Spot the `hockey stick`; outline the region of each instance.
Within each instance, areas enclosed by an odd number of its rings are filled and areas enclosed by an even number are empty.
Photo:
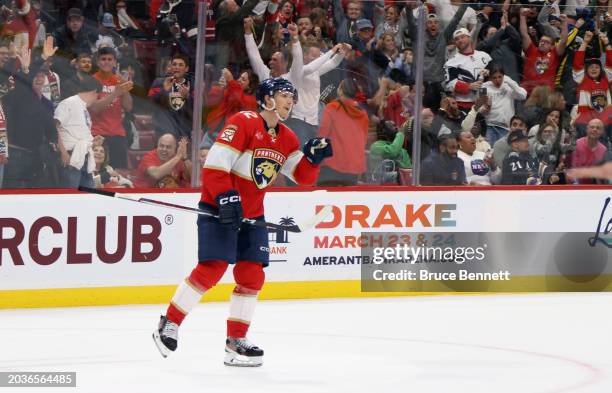
[[[78,190],[84,192],[122,199],[130,201],[158,206],[163,206],[177,210],[190,212],[211,217],[219,218],[218,216],[210,212],[196,208],[145,198],[137,198],[115,192],[86,187],[79,186]],[[310,229],[322,221],[331,213],[332,207],[326,204],[317,214],[301,223],[287,226],[264,221],[256,220],[248,218],[243,218],[242,222],[252,225],[265,228],[297,233],[303,232]],[[323,190],[317,190],[316,192],[326,192]]]

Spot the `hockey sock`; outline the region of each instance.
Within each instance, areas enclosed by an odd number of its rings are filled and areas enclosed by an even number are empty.
[[[202,295],[209,289],[213,287],[222,277],[228,265],[225,261],[207,261],[198,264],[188,277],[180,284],[175,293],[168,308],[166,315],[169,320],[179,325],[182,323],[185,317],[201,299]]]
[[[232,337],[241,338],[245,337],[251,322],[254,312],[258,294],[265,280],[265,274],[263,270],[262,265],[258,263],[241,261],[235,266],[233,271],[235,280],[237,284],[230,298],[230,314],[227,321],[227,336]]]

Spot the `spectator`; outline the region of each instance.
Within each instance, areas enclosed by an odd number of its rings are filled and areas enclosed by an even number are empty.
[[[198,147],[199,147],[199,162],[201,167],[204,167],[204,165],[206,161],[207,156],[211,148],[214,143],[214,140],[208,135],[210,134],[204,134],[204,136],[201,141]]]
[[[80,53],[91,53],[94,49],[97,38],[97,34],[84,26],[84,19],[81,10],[77,8],[70,8],[68,12],[65,25],[58,28],[54,33],[55,44],[58,48],[56,66],[56,70],[62,79],[66,78],[70,73],[70,67],[69,62]]]
[[[400,52],[402,52],[395,61],[394,67],[402,71],[406,77],[406,78],[410,80],[414,80],[412,67],[413,59],[414,54],[412,48],[406,47]]]
[[[209,98],[208,103],[210,110],[206,117],[206,124],[207,134],[214,140],[225,123],[226,119],[238,112],[243,110],[256,111],[258,107],[255,97],[255,91],[259,82],[258,78],[249,70],[242,72],[238,81],[236,80],[228,69],[223,69],[221,79],[225,82],[225,87],[221,84],[212,87],[209,93]]]
[[[43,62],[41,69],[44,75],[44,83],[42,89],[42,94],[52,103],[54,108],[58,105],[61,100],[61,82],[60,78],[58,74],[52,71],[52,61],[53,57],[49,57],[46,61]],[[46,38],[50,41],[53,46],[53,38],[54,37],[50,36]]]
[[[127,154],[128,144],[126,136],[126,131],[123,126],[123,112],[131,112],[133,105],[133,101],[129,92],[133,86],[133,82],[123,79],[118,75],[114,73],[117,63],[116,53],[113,48],[103,47],[97,52],[97,65],[100,70],[93,75],[100,83],[102,88],[98,96],[99,99],[88,107],[92,118],[92,134],[103,136],[108,146],[109,163],[116,168],[127,168]]]
[[[300,79],[303,71],[303,56],[301,47],[298,37],[298,30],[296,24],[290,24],[288,28],[291,35],[291,54],[293,59],[289,73],[287,71],[288,60],[283,50],[273,54],[268,64],[269,68],[264,64],[253,37],[253,22],[252,18],[244,18],[244,37],[246,44],[246,49],[251,67],[260,80],[264,80],[271,77],[283,77],[294,83]]]
[[[165,133],[159,138],[157,148],[150,151],[145,154],[139,164],[138,171],[140,182],[136,184],[139,187],[154,188],[170,188],[189,187],[191,178],[191,163],[189,159],[187,150],[188,140],[183,137],[178,143],[178,148],[176,138],[173,133]]]
[[[249,16],[254,8],[257,4],[259,0],[247,0],[240,6],[233,0],[222,0],[216,11],[216,36],[218,48],[217,53],[216,65],[217,71],[227,67],[228,63],[241,64],[245,61],[245,42],[240,38],[246,34],[252,34],[252,30],[248,31],[244,29],[242,21]],[[259,75],[261,81],[266,79]]]
[[[61,174],[63,185],[68,188],[75,188],[79,186],[94,187],[92,173],[95,167],[92,147],[103,143],[103,138],[99,136],[94,137],[91,132],[91,120],[87,108],[98,99],[98,93],[101,87],[98,81],[92,77],[88,76],[81,83],[79,93],[60,102],[55,111],[54,115],[56,127],[58,131],[58,146],[60,151],[62,163],[64,167]]]
[[[112,14],[107,12],[103,14],[99,22],[98,31],[98,37],[95,44],[97,51],[102,47],[110,47],[117,51],[118,56],[125,51],[127,47],[127,43],[124,38],[117,32],[115,22]]]
[[[465,168],[462,160],[457,157],[458,145],[456,137],[452,135],[444,135],[440,140],[439,153],[432,152],[428,157],[423,160],[422,164],[420,180],[421,185],[463,185],[467,184]]]
[[[443,126],[447,128],[457,136],[462,129],[462,123],[466,116],[466,114],[459,106],[454,97],[450,96],[446,96],[441,100],[440,109],[434,119],[432,131],[436,137],[439,133]]]
[[[118,0],[115,4],[116,13],[114,17],[117,31],[120,34],[124,37],[134,37],[142,35],[142,27],[140,23],[137,18],[128,15],[127,11],[126,2],[123,0]]]
[[[72,61],[73,73],[66,79],[62,80],[62,85],[61,94],[63,99],[73,96],[78,93],[79,86],[84,78],[92,74],[93,66],[91,53],[85,52],[80,54]]]
[[[357,85],[354,79],[347,78],[343,80],[338,88],[338,98],[326,105],[323,114],[318,136],[334,139],[334,156],[323,162],[317,184],[324,186],[343,185],[356,185],[360,175],[366,171],[365,154],[369,120],[367,112],[359,107],[355,100],[357,93]]]
[[[195,47],[193,37],[197,36],[197,13],[196,2],[192,0],[183,0],[179,1],[171,0],[152,0],[150,7],[150,12],[154,15],[155,27],[155,33],[158,43],[156,55],[157,59],[158,70],[157,74],[161,75],[164,68],[172,59],[173,54],[180,53],[184,55],[189,59],[193,58],[193,50]],[[232,6],[229,2],[223,3],[219,7],[225,9],[226,4],[228,9],[233,9],[233,6],[239,7],[234,2]],[[222,17],[218,14],[217,23],[219,23]],[[234,27],[233,30],[239,30]],[[220,36],[216,37],[221,40]]]
[[[188,76],[189,66],[189,62],[186,56],[179,54],[174,55],[170,64],[170,75],[162,78],[157,78],[153,83],[148,94],[155,102],[156,106],[153,116],[155,131],[158,137],[167,132],[174,134],[176,138],[190,138],[192,129],[193,91],[193,86]]]
[[[441,21],[443,26],[447,26],[451,24],[454,17],[465,3],[469,1],[455,0],[433,0],[429,2],[435,7],[435,11]],[[460,19],[457,26],[459,28],[463,28],[469,31],[473,30],[477,23],[477,18],[475,10],[471,7],[466,9],[465,14]]]
[[[392,160],[400,168],[411,168],[412,166],[409,154],[403,147],[405,138],[404,132],[399,129],[393,121],[386,120],[379,123],[377,130],[377,139],[370,147],[369,171],[372,172],[381,167],[383,160]]]
[[[423,100],[423,105],[435,111],[438,109],[442,98],[443,84],[445,80],[444,65],[446,60],[447,48],[447,44],[451,39],[461,19],[465,15],[467,8],[467,4],[461,4],[457,11],[448,25],[440,32],[440,23],[436,14],[429,14],[427,17],[425,35],[425,49],[423,63],[423,79],[425,88]],[[410,9],[407,9],[406,16],[407,23],[411,38],[413,42],[417,42],[419,35],[413,13]]]
[[[92,148],[94,161],[96,165],[92,174],[95,187],[100,188],[118,187],[133,188],[134,186],[131,181],[115,171],[108,163],[107,147],[104,143],[103,144],[97,145]]]
[[[468,110],[472,107],[478,91],[482,86],[485,75],[486,77],[485,68],[492,59],[487,53],[473,49],[472,40],[469,31],[464,28],[456,30],[453,34],[453,39],[458,52],[455,56],[449,59],[444,66],[446,73],[446,90],[454,94],[457,100],[458,105],[463,109]]]
[[[429,155],[437,146],[437,139],[431,130],[434,119],[434,115],[430,108],[424,108],[421,112],[421,128],[420,155],[421,161]],[[405,135],[405,140],[404,147],[411,155],[413,151],[413,141],[414,117],[412,117],[403,124],[401,130]]]
[[[489,53],[493,62],[502,64],[506,75],[519,84],[521,80],[521,71],[519,66],[522,62],[522,48],[520,42],[521,38],[519,33],[507,20],[507,13],[504,11],[501,21],[501,26],[498,30],[495,26],[490,25],[486,26],[484,39],[480,41],[477,46],[477,50],[483,51]]]
[[[406,84],[398,88],[395,92],[391,92],[384,103],[384,108],[383,118],[394,122],[398,126],[403,125],[410,117],[414,115],[414,98],[415,94],[414,85],[414,81],[408,80]]]
[[[578,105],[578,115],[575,122],[578,137],[585,137],[587,125],[592,119],[598,119],[602,121],[604,125],[605,141],[609,140],[611,136],[610,120],[612,117],[612,101],[610,93],[610,81],[612,81],[612,47],[606,34],[602,33],[598,36],[600,43],[606,48],[606,64],[604,69],[599,58],[593,58],[585,59],[585,52],[587,47],[593,38],[593,32],[587,31],[584,36],[583,43],[575,54],[573,67],[574,71],[574,78],[578,86],[576,91],[579,98]]]
[[[586,167],[594,165],[603,159],[606,152],[606,146],[599,141],[603,133],[604,127],[603,122],[598,119],[593,119],[587,124],[586,136],[578,139],[576,142],[576,148],[571,155],[570,167]],[[584,184],[587,183],[594,183],[593,179],[581,179],[579,182]]]
[[[486,133],[486,126],[485,115],[490,112],[491,100],[487,95],[479,95],[471,109],[461,123],[461,130],[464,131],[471,132],[476,141],[476,150],[483,152],[487,152],[492,149],[492,146],[482,134]]]
[[[489,185],[496,184],[500,181],[501,172],[500,168],[496,166],[492,156],[492,152],[486,153],[476,150],[476,140],[471,132],[464,131],[460,133],[458,140],[459,150],[456,155],[463,161],[468,185]]]
[[[44,60],[37,60],[30,68],[30,74],[21,73],[16,75],[21,81],[2,98],[2,106],[5,112],[2,118],[9,142],[8,151],[9,159],[5,166],[4,181],[4,188],[24,188],[55,187],[59,186],[57,167],[58,161],[53,162],[51,156],[52,145],[57,144],[57,133],[53,119],[53,104],[43,96],[45,73],[39,69]],[[48,59],[53,53],[53,46],[46,48],[52,52],[43,51],[43,56]],[[29,62],[23,66],[30,66]]]
[[[512,150],[508,142],[508,138],[502,138],[497,141],[493,146],[493,156],[496,166],[501,167],[505,158]],[[527,126],[525,120],[521,116],[515,115],[510,122],[510,127],[509,134],[515,132],[520,132],[527,135]]]
[[[377,49],[381,51],[387,58],[389,62],[389,65],[386,70],[385,74],[388,75],[399,56],[399,47],[397,46],[391,33],[383,33],[377,41]]]
[[[549,86],[536,86],[533,90],[526,101],[520,113],[524,119],[528,128],[532,127],[540,122],[549,106],[549,97],[552,92]]]
[[[527,135],[522,132],[511,132],[508,136],[508,143],[512,150],[504,160],[502,168],[502,179],[501,184],[508,185],[537,185],[543,183],[547,184],[550,179],[549,174],[540,173],[540,162],[529,154],[529,145]]]
[[[561,14],[562,24],[562,30],[559,42],[555,45],[552,37],[544,35],[540,37],[537,48],[533,43],[529,34],[527,24],[527,15],[530,11],[526,8],[522,8],[520,15],[520,31],[522,39],[522,45],[525,52],[524,73],[524,79],[522,85],[530,95],[534,87],[541,85],[549,86],[551,90],[555,88],[555,77],[560,57],[564,55],[568,33],[568,28],[567,17]]]
[[[346,14],[344,11],[341,0],[333,0],[334,8],[333,10],[336,29],[336,43],[352,43],[357,33],[357,28],[356,24],[357,20],[361,18],[362,12],[362,4],[357,0],[350,0],[346,5]]]
[[[507,137],[510,120],[514,115],[515,100],[525,100],[527,96],[526,90],[519,86],[517,82],[505,75],[503,65],[498,63],[490,63],[488,79],[482,86],[491,101],[490,109],[485,116],[487,124],[486,138],[491,145],[495,145],[496,140]]]
[[[574,146],[567,144],[560,143],[561,137],[559,134],[561,132],[556,124],[552,123],[541,123],[533,143],[530,143],[531,155],[537,157],[539,161],[548,165],[556,167],[564,161],[567,154],[573,150]]]
[[[285,123],[288,126],[295,132],[301,144],[305,143],[316,136],[319,124],[319,103],[321,80],[321,76],[331,71],[340,65],[344,58],[345,53],[350,50],[349,44],[337,44],[334,48],[323,55],[318,47],[314,46],[304,46],[304,64],[302,76],[295,81],[294,85],[297,89],[299,98],[293,109],[291,116]]]
[[[374,35],[376,39],[382,38],[383,34],[390,34],[390,36],[394,41],[396,47],[401,48],[405,46],[404,37],[407,32],[407,22],[405,18],[400,18],[400,13],[397,6],[393,5],[389,5],[385,7],[385,19],[384,23],[380,24],[376,27]]]

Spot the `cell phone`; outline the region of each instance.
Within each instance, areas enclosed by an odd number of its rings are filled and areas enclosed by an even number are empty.
[[[479,87],[478,94],[480,96],[487,96],[487,88],[481,87],[480,89]]]
[[[120,77],[124,80],[130,80],[130,75],[128,71],[125,70],[120,72]]]

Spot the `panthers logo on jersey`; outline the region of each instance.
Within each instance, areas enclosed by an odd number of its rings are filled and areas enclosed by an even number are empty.
[[[274,150],[264,148],[254,149],[251,166],[251,172],[252,178],[259,189],[262,189],[269,186],[274,182],[286,159],[284,155]]]

